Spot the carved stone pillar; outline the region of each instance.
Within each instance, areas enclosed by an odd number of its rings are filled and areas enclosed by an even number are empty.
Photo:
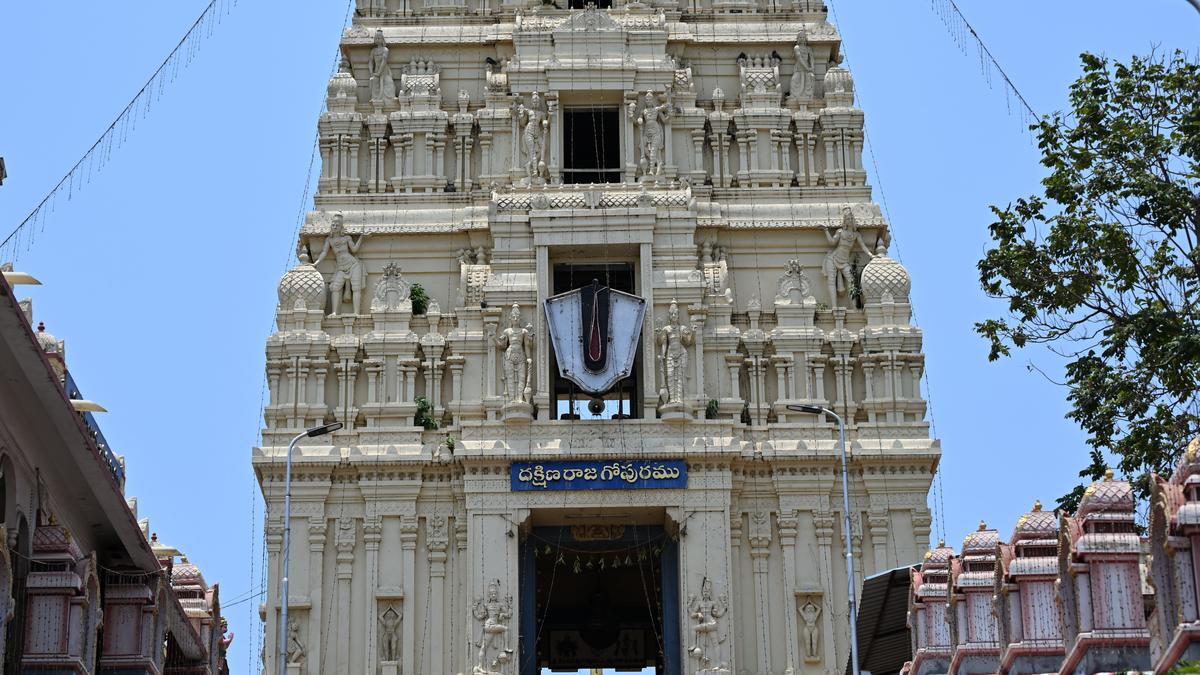
[[[407,175],[405,171],[406,166],[405,161],[406,135],[409,143],[411,140],[411,134],[398,134],[391,135],[391,141],[393,149],[393,158],[394,166],[390,180],[394,191],[399,192],[403,189],[404,180]]]
[[[698,173],[702,173],[704,169],[704,160],[703,153],[704,149],[705,133],[704,129],[692,129],[690,133],[692,144],[693,158],[692,162],[693,170]],[[711,177],[712,174],[706,174]]]
[[[337,550],[336,563],[336,588],[338,608],[337,621],[337,643],[336,656],[330,660],[337,665],[335,671],[338,675],[348,675],[350,658],[350,630],[352,579],[355,546],[357,539],[357,524],[355,519],[343,517],[337,520],[335,542]]]
[[[401,521],[401,547],[403,574],[403,583],[407,594],[411,595],[415,593],[415,575],[416,549],[418,530],[418,522],[416,516],[404,516]],[[416,621],[411,619],[404,621],[402,626],[403,634],[403,648],[402,652],[404,673],[416,673],[421,671],[420,667],[415,662],[415,627]]]
[[[823,583],[829,585],[828,592],[824,597],[828,600],[822,612],[822,634],[826,636],[838,635],[834,631],[834,598],[845,597],[845,589],[836,594],[837,587],[832,584],[839,583],[844,587],[844,583],[836,581],[832,572],[833,562],[838,554],[833,551],[834,516],[830,511],[818,511],[813,513],[813,518],[819,553],[819,560],[829,565],[830,569]],[[830,640],[831,644],[827,644],[822,654],[825,672],[834,672],[838,667],[837,653],[838,645],[834,640]]]
[[[368,122],[370,136],[368,147],[370,155],[370,166],[368,174],[368,192],[386,192],[387,186],[385,159],[388,140],[386,135],[387,131],[387,117],[382,117],[382,123],[373,116]]]
[[[789,669],[802,660],[802,654],[798,640],[799,635],[796,620],[796,581],[797,577],[796,550],[798,523],[795,511],[784,511],[782,508],[777,520],[780,545],[783,557],[784,579],[784,615],[787,639],[787,659]]]
[[[874,553],[874,569],[872,573],[877,573],[889,568],[887,557],[890,522],[889,512],[885,510],[876,510],[869,514],[868,521]]]
[[[689,307],[689,317],[692,324],[692,331],[695,347],[694,351],[695,373],[695,392],[698,410],[705,410],[708,402],[705,383],[705,356],[703,334],[704,336],[704,327],[707,317],[707,309],[701,302]]]
[[[306,655],[308,663],[321,664],[321,648],[324,643],[322,636],[322,610],[323,606],[322,577],[327,525],[325,516],[310,516],[307,525],[309,556],[308,573],[308,586],[311,606],[309,613],[308,637],[306,644]],[[312,670],[319,669],[319,665]]]
[[[363,522],[363,538],[366,557],[366,564],[367,586],[369,593],[374,594],[378,587],[379,573],[379,550],[382,537],[382,519],[378,516],[367,516]],[[378,639],[378,607],[374,599],[369,597],[367,603],[368,614],[366,624],[366,661],[368,673],[374,673],[379,654]]]
[[[563,128],[562,110],[559,104],[557,92],[551,92],[546,95],[546,102],[551,126],[549,130],[550,140],[549,148],[550,152],[547,164],[550,175],[551,185],[558,185],[562,183],[561,165],[563,134]]]
[[[281,555],[283,526],[280,517],[268,515],[265,525],[265,548],[267,553],[268,579],[277,580],[267,588],[267,602],[266,625],[264,629],[265,652],[268,656],[264,666],[269,673],[277,671],[278,637],[281,603],[279,581],[281,574]]]
[[[754,577],[756,622],[759,638],[757,642],[758,651],[757,658],[759,675],[771,675],[770,610],[767,600],[771,592],[768,576],[768,559],[772,534],[771,512],[767,511],[758,511],[749,513],[749,539],[751,548],[752,572]]]
[[[431,610],[426,614],[433,625],[429,627],[429,636],[430,672],[435,673],[450,672],[446,666],[446,614],[445,585],[448,538],[448,518],[443,515],[434,515],[426,518],[426,540],[430,570],[430,601]]]

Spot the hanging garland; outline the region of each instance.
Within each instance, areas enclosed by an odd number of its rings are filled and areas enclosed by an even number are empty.
[[[211,0],[179,41],[146,82],[99,137],[17,226],[0,243],[0,259],[14,261],[33,244],[35,232],[44,228],[46,217],[54,211],[60,198],[71,201],[75,192],[90,183],[93,173],[97,173],[106,166],[114,150],[123,146],[131,133],[136,130],[137,122],[149,114],[154,103],[160,99],[167,84],[173,83],[180,71],[191,63],[198,51],[202,40],[211,36],[222,15],[229,13],[238,0]]]

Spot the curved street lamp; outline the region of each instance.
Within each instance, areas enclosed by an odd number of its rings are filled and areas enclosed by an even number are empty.
[[[859,675],[858,649],[856,623],[856,602],[855,579],[848,484],[848,467],[845,440],[845,425],[842,417],[829,408],[816,405],[786,405],[788,410],[813,414],[826,414],[837,420],[839,431],[839,444],[841,459],[841,475],[843,495],[843,533],[846,553],[849,614],[849,628],[852,674]]]
[[[289,442],[285,466],[285,495],[283,521],[282,559],[280,605],[280,623],[278,631],[277,668],[279,675],[286,675],[287,624],[288,618],[288,578],[290,534],[290,493],[292,454],[297,443],[303,438],[322,436],[343,428],[342,422],[333,423],[311,428],[296,436]]]

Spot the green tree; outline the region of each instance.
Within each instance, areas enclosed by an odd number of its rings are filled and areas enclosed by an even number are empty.
[[[1096,480],[1104,473],[1103,451],[1116,455],[1122,473],[1143,481],[1149,471],[1165,471],[1200,428],[1197,391],[1200,366],[1200,255],[1195,248],[1200,240],[1200,64],[1180,52],[1117,63],[1091,54],[1082,55],[1083,75],[1070,87],[1071,112],[1047,116],[1033,126],[1048,175],[1042,180],[1043,194],[1022,198],[1004,208],[992,207],[996,220],[990,227],[992,246],[978,265],[982,286],[989,295],[1007,301],[1007,316],[977,323],[976,330],[991,342],[990,360],[1009,355],[1011,348],[1041,343],[1064,360],[1070,417],[1088,433],[1090,463],[1079,475]],[[1058,500],[1060,507],[1074,510],[1082,493],[1082,487]]]

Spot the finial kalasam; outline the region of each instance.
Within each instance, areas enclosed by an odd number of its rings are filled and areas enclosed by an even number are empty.
[[[983,531],[987,529],[987,527],[985,521],[981,520],[978,527],[979,531]]]
[[[944,548],[945,546],[945,540],[943,539],[939,539],[938,542],[938,547],[940,548]]]
[[[1042,504],[1039,500],[1035,500],[1032,509],[1035,512],[1040,512],[1042,509]]]
[[[1112,481],[1114,474],[1113,469],[1109,468],[1105,470],[1104,479],[1106,481]]]

